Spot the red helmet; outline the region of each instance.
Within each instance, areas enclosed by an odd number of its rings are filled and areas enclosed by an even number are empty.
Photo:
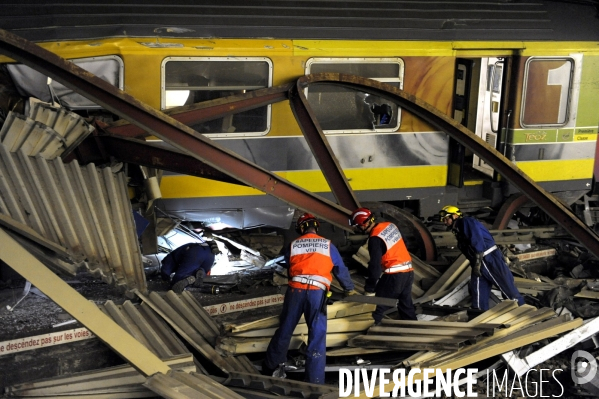
[[[372,213],[369,209],[365,208],[357,208],[351,215],[350,221],[350,225],[355,226],[361,226],[365,225],[374,218]]]
[[[313,215],[308,213],[303,213],[298,219],[296,223],[296,231],[300,234],[304,234],[304,230],[305,231],[310,227],[314,227],[317,231],[319,227],[319,223],[317,219]]]

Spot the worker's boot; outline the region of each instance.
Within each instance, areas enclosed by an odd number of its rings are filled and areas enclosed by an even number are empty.
[[[192,285],[195,281],[195,277],[193,276],[189,276],[185,278],[181,280],[180,280],[174,284],[173,283],[172,289],[175,293],[180,294],[182,293],[187,286]]]
[[[195,287],[201,287],[203,284],[203,280],[206,274],[205,270],[200,268],[196,273],[195,276],[195,281],[193,285]]]
[[[280,378],[282,379],[286,378],[285,367],[285,363],[280,363],[273,373],[272,376],[276,378]]]

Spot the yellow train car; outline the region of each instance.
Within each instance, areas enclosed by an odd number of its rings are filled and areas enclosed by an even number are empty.
[[[116,4],[98,5],[77,11],[75,5],[58,3],[45,8],[49,15],[13,4],[0,19],[0,25],[87,69],[152,107],[163,110],[292,82],[304,75],[323,72],[350,73],[390,84],[418,97],[463,124],[506,156],[542,186],[571,204],[591,189],[598,129],[599,77],[599,31],[594,4],[541,1],[536,3],[458,2],[429,3],[393,2],[266,2],[254,6],[230,1],[216,5],[209,2],[138,5],[134,8]],[[359,201],[385,201],[408,209],[418,217],[428,218],[444,204],[453,202],[464,208],[500,205],[514,190],[487,163],[421,119],[386,99],[363,92],[326,85],[313,85],[306,92],[309,103]],[[195,130],[262,167],[310,191],[332,198],[330,190],[287,102],[281,102],[193,126]],[[268,225],[286,228],[294,212],[288,205],[253,188],[165,171],[160,186],[162,198],[157,204],[166,213],[187,220],[240,228]],[[49,82],[43,75],[4,57],[4,88],[8,88],[0,105],[6,111],[30,97],[57,102],[73,111],[111,121],[114,116],[56,82]]]

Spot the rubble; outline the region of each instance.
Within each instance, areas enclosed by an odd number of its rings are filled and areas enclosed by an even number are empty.
[[[528,303],[518,308],[513,301],[502,301],[496,291],[495,306],[485,313],[470,311],[468,287],[470,272],[468,261],[452,248],[450,239],[442,233],[440,240],[450,247],[439,246],[439,261],[430,264],[414,257],[415,276],[413,298],[419,309],[418,322],[396,321],[392,309],[380,325],[374,326],[370,314],[375,306],[370,304],[335,301],[328,305],[327,356],[331,365],[327,367],[327,379],[334,380],[339,369],[375,369],[394,359],[394,367],[408,370],[431,368],[442,370],[463,368],[484,362],[494,362],[492,366],[478,373],[478,392],[483,393],[490,383],[483,371],[507,374],[511,380],[544,367],[563,370],[558,380],[571,393],[592,392],[593,386],[578,385],[564,378],[570,366],[567,357],[579,347],[594,352],[593,338],[596,332],[590,319],[599,316],[599,283],[590,269],[595,260],[577,246],[556,239],[552,228],[540,228],[518,233],[501,233],[502,249],[515,278],[516,285]],[[325,386],[321,389],[298,381],[303,375],[302,351],[307,342],[307,326],[300,320],[290,346],[287,379],[277,379],[260,375],[260,363],[271,337],[278,325],[278,315],[287,281],[282,258],[278,256],[282,248],[281,237],[267,234],[252,236],[241,243],[231,237],[213,236],[222,243],[230,268],[246,271],[205,277],[205,285],[220,288],[217,294],[192,288],[179,295],[167,290],[168,286],[148,275],[148,294],[133,289],[136,298],[124,299],[117,288],[112,288],[114,297],[105,301],[94,301],[101,310],[151,351],[164,360],[178,356],[192,356],[195,365],[167,376],[146,379],[136,372],[126,372],[133,388],[119,388],[119,381],[106,369],[53,378],[30,384],[15,384],[6,388],[7,396],[18,397],[41,392],[38,387],[51,386],[51,394],[93,394],[91,389],[78,391],[70,378],[96,381],[93,387],[111,386],[115,398],[125,390],[131,395],[147,396],[150,390],[166,396],[172,390],[206,393],[217,387],[230,390],[227,397],[246,397],[256,395],[256,389],[283,396],[300,392],[305,397],[333,397],[338,387]],[[362,247],[354,257],[351,272],[357,291],[362,292],[368,255]],[[24,292],[15,289],[10,301],[4,301],[17,312],[29,303],[51,300],[30,294],[14,307]],[[93,286],[71,279],[71,283],[85,290]],[[535,380],[522,381],[522,389],[531,388]],[[341,287],[334,281],[331,289],[341,293]],[[66,320],[56,317],[51,324],[58,324]],[[63,328],[79,327],[76,322]],[[495,397],[510,397],[501,393]],[[58,307],[57,314],[65,314]]]

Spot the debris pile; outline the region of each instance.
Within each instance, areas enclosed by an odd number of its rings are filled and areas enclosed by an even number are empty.
[[[248,247],[224,236],[214,237],[240,259],[245,252],[244,269],[253,270],[254,283],[243,282],[239,273],[206,277],[205,284],[224,287],[239,287],[246,294],[254,293],[254,305],[247,308],[231,302],[230,289],[225,288],[207,304],[197,300],[206,295],[193,287],[181,294],[150,290],[149,295],[135,289],[135,298],[118,304],[111,300],[98,305],[101,310],[173,369],[172,373],[146,378],[128,365],[6,387],[6,394],[11,397],[77,395],[82,397],[102,392],[105,397],[147,397],[151,392],[168,397],[174,392],[211,397],[216,392],[231,398],[270,396],[339,397],[339,370],[364,370],[368,373],[383,367],[412,373],[416,379],[423,377],[422,370],[433,369],[444,371],[477,367],[477,390],[484,394],[494,382],[491,378],[505,378],[523,391],[548,380],[540,374],[543,370],[555,371],[551,384],[563,387],[566,397],[596,392],[595,379],[568,379],[570,367],[583,367],[572,357],[576,353],[588,354],[590,364],[596,353],[595,335],[599,330],[599,284],[592,269],[596,261],[577,246],[568,242],[554,226],[515,231],[492,231],[514,275],[517,288],[525,296],[527,304],[519,307],[515,301],[502,300],[500,291],[493,292],[491,309],[485,312],[470,309],[469,283],[471,270],[468,260],[454,248],[455,243],[447,233],[433,233],[439,250],[438,261],[429,264],[413,256],[415,278],[412,292],[418,315],[418,321],[397,320],[392,308],[380,325],[375,326],[371,314],[375,307],[365,296],[342,298],[334,295],[327,308],[327,382],[332,385],[316,385],[300,382],[304,364],[302,354],[308,339],[307,325],[301,319],[291,340],[286,379],[260,375],[260,363],[279,322],[277,311],[288,280],[281,260],[273,250],[267,257],[254,248],[265,242],[261,236]],[[351,273],[358,292],[363,293],[364,276],[369,254],[362,248],[354,255]],[[266,247],[282,249],[280,237],[268,236]],[[493,386],[495,397],[512,397],[510,393]],[[270,296],[257,297],[257,287],[268,287]],[[217,309],[236,309],[237,316],[221,314]],[[389,392],[397,386],[391,381],[381,388]],[[339,293],[342,287],[334,280],[332,290]]]

